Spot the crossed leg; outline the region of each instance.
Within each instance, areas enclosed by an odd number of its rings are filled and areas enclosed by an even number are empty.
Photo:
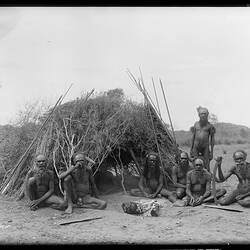
[[[85,195],[87,196],[83,197],[83,206],[84,208],[101,209],[101,210],[106,208],[107,206],[107,202],[97,198],[93,197],[89,195]]]
[[[166,198],[171,202],[173,203],[176,202],[177,198],[177,196],[176,191],[172,191],[165,189],[167,188],[162,188],[161,192],[159,193]]]
[[[138,197],[145,197],[142,191],[138,188],[135,188],[130,190],[130,195]],[[145,192],[151,194],[152,193],[150,189],[146,187],[145,189],[144,187]]]
[[[44,201],[45,204],[50,206],[51,208],[61,210],[65,210],[67,206],[67,204],[64,200],[64,199],[60,197],[55,195],[51,195],[49,198]]]
[[[220,205],[229,205],[235,202],[236,202],[236,197],[240,194],[238,190],[237,189],[231,192],[226,196],[219,199],[218,201]]]
[[[242,199],[237,201],[238,203],[239,204],[244,207],[245,207],[249,208],[250,206],[250,196],[248,196]]]
[[[217,199],[221,198],[222,196],[226,194],[227,190],[226,192],[226,189],[222,188],[223,189],[216,189],[216,195],[215,195]],[[214,197],[215,196],[211,195],[210,196],[204,199],[203,202],[203,203],[208,202],[214,202]]]

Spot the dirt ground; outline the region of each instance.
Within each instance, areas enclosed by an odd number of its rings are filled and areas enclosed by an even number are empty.
[[[159,217],[147,217],[125,214],[120,205],[126,201],[137,200],[141,199],[125,195],[121,192],[116,194],[103,195],[102,198],[108,202],[108,207],[104,211],[87,209],[83,209],[75,208],[73,215],[65,215],[60,211],[54,210],[50,208],[42,208],[36,211],[30,211],[23,201],[14,201],[12,198],[0,197],[0,244],[39,244],[90,244],[115,243],[126,244],[130,243],[141,244],[229,244],[241,243],[246,244],[250,242],[250,209],[240,207],[237,203],[230,206],[230,207],[244,210],[240,213],[209,208],[201,206],[197,207],[172,207],[170,202],[163,198],[156,199],[162,204]],[[215,154],[220,155],[224,150],[224,163],[232,164],[232,151],[241,147],[223,146],[215,148]],[[97,220],[67,225],[59,225],[59,223],[71,220],[76,220],[100,216],[103,218]],[[236,184],[236,180],[234,178],[221,185],[230,191]]]

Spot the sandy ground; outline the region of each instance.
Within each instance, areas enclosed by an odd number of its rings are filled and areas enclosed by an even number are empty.
[[[30,211],[26,206],[24,201],[15,201],[9,198],[4,197],[0,197],[0,244],[69,244],[76,243],[89,244],[116,243],[127,244],[129,243],[142,244],[229,244],[241,243],[245,244],[250,242],[250,209],[240,207],[237,203],[230,206],[245,211],[240,213],[202,207],[172,207],[170,202],[163,198],[157,200],[162,204],[159,217],[147,217],[125,214],[120,206],[125,201],[141,199],[125,195],[121,192],[102,196],[109,204],[105,211],[75,208],[73,215],[65,215],[60,211],[54,210],[50,208],[42,208],[36,211]],[[102,219],[63,226],[58,224],[71,220],[77,220],[102,216]],[[234,178],[221,185],[230,191],[237,184]],[[235,149],[228,146],[227,152],[224,156],[225,164],[232,162],[231,157],[231,152]],[[216,154],[220,154],[221,147],[216,149]]]
[[[125,201],[139,199],[121,193],[117,193],[101,197],[108,201],[108,207],[104,211],[87,209],[83,209],[75,208],[73,215],[65,215],[60,211],[54,210],[50,208],[42,208],[36,211],[30,211],[26,206],[23,201],[16,202],[5,198],[1,198],[0,218],[0,244],[35,244],[39,243],[46,244],[95,243],[118,243],[125,244],[129,243],[146,244],[219,244],[250,243],[250,209],[241,209],[245,211],[241,213],[220,210],[202,207],[171,207],[171,203],[163,198],[157,200],[164,206],[160,210],[160,217],[147,217],[125,214],[121,207],[121,203]],[[102,216],[102,219],[63,226],[58,223],[74,220]],[[236,208],[241,208],[238,204],[230,206]]]

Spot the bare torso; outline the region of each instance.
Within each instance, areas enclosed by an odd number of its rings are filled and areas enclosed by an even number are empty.
[[[187,166],[177,166],[175,172],[176,170],[177,182],[181,184],[186,185],[186,182],[187,172],[191,170],[192,169],[189,165]]]
[[[235,174],[237,177],[239,182],[237,188],[240,192],[240,193],[244,194],[245,193],[250,192],[250,164],[246,162],[244,165],[238,166],[234,166],[232,170],[233,174]]]
[[[204,149],[208,148],[209,144],[209,137],[211,133],[212,126],[209,122],[204,125],[201,125],[200,122],[196,122],[194,125],[194,129],[195,134],[194,145],[195,148]]]
[[[36,169],[34,170],[34,174],[36,185],[36,191],[37,199],[42,197],[47,191],[48,193],[49,188],[49,184],[52,178],[53,181],[53,172],[48,170],[42,170]]]
[[[147,178],[145,178],[145,180],[144,185],[149,188],[152,192],[155,192],[157,189],[159,185],[159,178],[156,177],[154,173],[150,173],[150,171],[147,176]]]
[[[206,189],[206,185],[209,180],[210,182],[210,177],[209,173],[205,170],[203,170],[200,172],[192,170],[192,171],[189,172],[189,178],[191,186],[191,192],[195,195],[202,195],[205,193]]]
[[[71,174],[74,182],[75,188],[76,193],[78,197],[83,197],[91,194],[90,189],[90,180],[89,182],[90,175],[89,171],[83,168],[79,167],[80,168],[75,169]]]

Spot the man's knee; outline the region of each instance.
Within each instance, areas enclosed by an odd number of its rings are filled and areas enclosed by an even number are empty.
[[[226,198],[220,198],[222,199],[218,199],[220,200],[218,201],[220,205],[229,205],[234,202]]]
[[[217,195],[220,196],[221,196],[225,195],[227,191],[225,190],[227,189],[221,188],[223,189],[219,189],[217,192]]]
[[[250,200],[249,199],[247,200],[243,200],[245,199],[237,201],[237,203],[244,207],[245,207],[249,208],[250,206]]]
[[[176,194],[176,195],[178,199],[182,199],[185,195],[185,190],[183,189],[177,189]]]
[[[106,201],[101,201],[100,208],[101,209],[105,209],[107,206],[107,202]]]

